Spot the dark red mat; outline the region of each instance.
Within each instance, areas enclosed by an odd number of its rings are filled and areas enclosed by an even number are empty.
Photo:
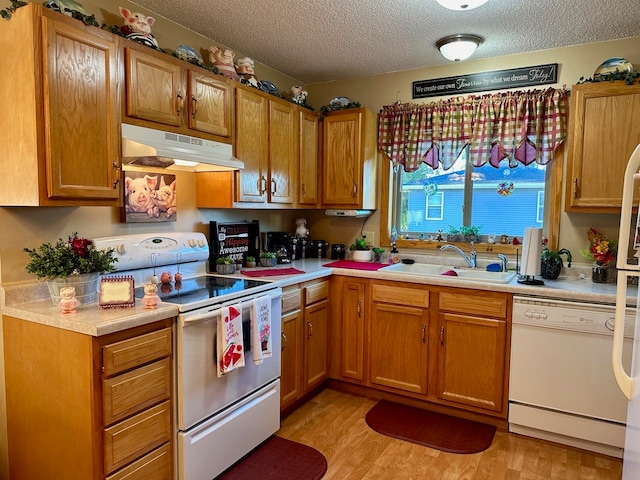
[[[451,453],[464,454],[476,453],[487,449],[493,441],[496,427],[469,420],[463,419],[391,402],[380,400],[366,415],[366,422],[373,430],[385,435]]]
[[[349,260],[340,260],[332,262],[323,265],[324,267],[343,268],[349,269],[370,270],[377,270],[383,267],[388,266],[388,264],[377,263],[369,262],[360,262]]]
[[[318,480],[323,477],[327,469],[327,461],[323,454],[311,447],[273,435],[264,442],[219,476],[214,480]]]
[[[301,274],[306,272],[293,268],[266,268],[268,269],[250,270],[241,270],[241,273],[248,276],[253,277],[275,276],[286,275]]]

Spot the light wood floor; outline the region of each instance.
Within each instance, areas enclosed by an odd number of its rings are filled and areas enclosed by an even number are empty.
[[[460,455],[447,453],[384,436],[370,429],[365,423],[365,414],[375,404],[374,400],[345,394],[327,389],[284,419],[277,434],[282,437],[312,446],[323,453],[327,459],[328,469],[322,480],[348,479],[403,480],[422,479],[453,480],[464,479],[487,480],[536,480],[553,479],[562,480],[621,479],[622,460],[498,430],[490,448],[478,454]]]

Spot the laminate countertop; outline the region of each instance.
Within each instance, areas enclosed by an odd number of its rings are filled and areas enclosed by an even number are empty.
[[[293,267],[303,272],[299,274],[251,277],[275,282],[282,287],[336,275],[432,285],[504,292],[520,295],[575,301],[608,304],[616,304],[616,283],[603,284],[592,282],[588,266],[568,269],[569,273],[556,280],[545,280],[543,285],[535,286],[520,284],[515,278],[507,284],[487,283],[446,276],[419,276],[398,272],[326,267],[333,260],[325,259],[305,259],[274,267],[269,270],[274,270]],[[80,306],[76,314],[63,314],[51,302],[46,284],[39,282],[0,286],[0,302],[2,314],[94,336],[98,336],[176,316],[179,310],[174,306],[162,303],[154,310],[146,310],[138,299],[133,308],[113,309],[100,309],[98,303]],[[629,286],[627,292],[627,306],[635,306],[637,299],[637,286]],[[244,277],[240,271],[232,276]],[[250,270],[259,271],[263,267],[258,267]]]

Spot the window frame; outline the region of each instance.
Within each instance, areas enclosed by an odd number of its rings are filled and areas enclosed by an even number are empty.
[[[543,236],[548,239],[548,247],[553,250],[558,250],[560,219],[561,213],[563,170],[566,153],[566,141],[559,145],[554,153],[554,159],[548,167],[546,172],[545,205],[545,217],[543,221]],[[395,213],[391,208],[393,204],[392,195],[400,189],[400,176],[394,174],[392,164],[383,152],[379,152],[382,158],[380,164],[381,168],[380,227],[380,238],[381,246],[390,247],[389,233],[392,227],[393,218],[400,218],[400,202],[395,203]],[[400,238],[395,242],[398,249],[435,250],[439,249],[443,242],[434,241],[408,240]],[[515,254],[521,247],[509,244],[490,244],[485,242],[475,243],[475,249],[479,252],[486,252],[510,254]],[[470,244],[459,242],[448,242],[463,247]]]

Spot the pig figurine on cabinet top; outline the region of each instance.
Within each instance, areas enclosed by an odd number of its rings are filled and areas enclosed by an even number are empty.
[[[211,64],[217,68],[221,74],[233,80],[239,81],[238,75],[234,66],[234,62],[235,52],[229,49],[223,49],[213,45],[209,47],[210,55],[209,57]]]
[[[119,29],[125,37],[138,43],[160,50],[157,42],[155,38],[151,33],[151,28],[155,22],[155,18],[136,12],[132,12],[126,8],[122,7],[119,7],[119,11],[124,20],[124,25]]]

